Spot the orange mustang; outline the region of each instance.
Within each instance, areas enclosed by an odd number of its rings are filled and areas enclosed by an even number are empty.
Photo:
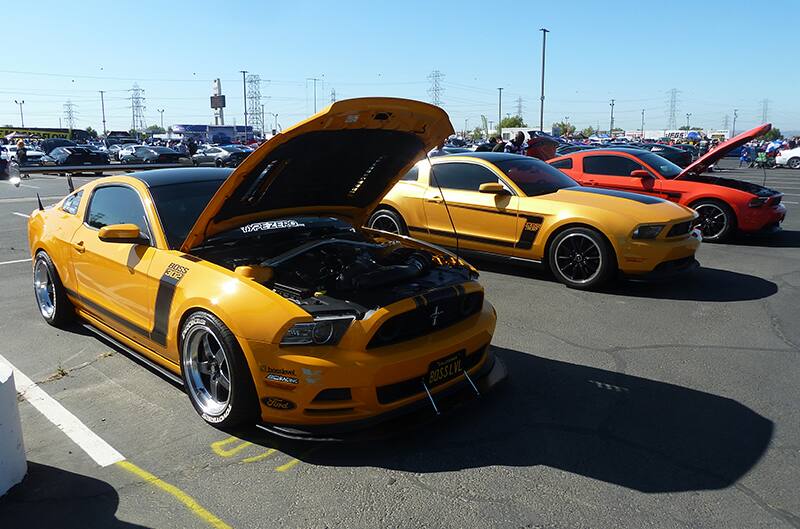
[[[338,437],[413,411],[430,415],[446,402],[484,391],[505,377],[505,369],[489,348],[497,319],[472,267],[445,251],[429,245],[361,227],[387,190],[424,154],[453,132],[446,113],[433,105],[401,99],[373,98],[341,101],[268,141],[235,169],[193,168],[167,169],[97,179],[75,191],[54,206],[32,212],[28,227],[36,300],[43,319],[57,326],[76,316],[173,376],[180,376],[194,408],[207,423],[225,427],[258,421],[280,435],[299,437]]]

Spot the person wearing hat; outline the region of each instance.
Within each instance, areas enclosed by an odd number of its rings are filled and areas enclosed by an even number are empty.
[[[27,165],[27,153],[25,144],[23,139],[19,139],[17,143],[16,159],[19,166]]]

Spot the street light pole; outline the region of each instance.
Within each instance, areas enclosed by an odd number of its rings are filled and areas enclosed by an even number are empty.
[[[690,129],[690,118],[692,114],[691,113],[687,113],[686,116],[687,121],[686,124],[686,130],[689,131]]]
[[[541,30],[543,35],[542,48],[542,59],[541,82],[540,112],[540,131],[543,132],[543,118],[545,95],[545,60],[546,40],[546,36],[549,31],[545,28],[540,28],[540,32]]]
[[[247,102],[246,81],[246,77],[245,77],[248,72],[244,70],[241,71],[242,75],[243,85],[243,100],[244,116],[245,138],[245,143],[247,140],[247,129],[248,123]]]
[[[613,138],[614,122],[614,113],[615,99],[611,99],[610,103],[611,111],[610,120],[609,137]]]
[[[465,140],[466,139],[468,127],[468,123],[469,117],[465,118],[464,136]]]
[[[502,119],[502,92],[503,88],[498,86],[498,135],[501,137],[498,139],[502,139],[502,129],[501,125]]]
[[[734,137],[736,132],[736,120],[738,116],[738,109],[734,109],[733,122],[733,129],[731,133],[731,137]]]
[[[24,127],[23,105],[25,102],[24,100],[18,101],[19,100],[14,100],[14,102],[18,105],[20,109],[21,127],[25,128]]]
[[[157,109],[157,110],[160,114],[160,116],[161,128],[164,129],[164,121],[163,114],[165,110],[166,109]]]
[[[99,91],[101,98],[101,111],[102,115],[103,131],[103,135],[107,137],[107,130],[105,113],[104,106],[104,91],[100,90],[102,91]]]

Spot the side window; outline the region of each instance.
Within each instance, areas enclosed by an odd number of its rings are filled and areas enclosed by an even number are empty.
[[[502,183],[498,177],[491,171],[483,167],[476,164],[464,163],[443,163],[434,165],[429,183],[430,187],[437,187],[437,184],[443,188],[464,190],[471,191],[479,191],[480,185],[484,183],[494,182],[498,182]]]
[[[586,156],[583,161],[583,165],[584,173],[591,174],[617,176],[630,176],[631,171],[643,169],[643,166],[631,159],[621,156],[604,155],[602,156]]]
[[[97,229],[109,225],[129,223],[137,225],[143,234],[150,234],[145,212],[138,194],[131,188],[120,186],[108,186],[96,189],[91,198],[86,216],[86,223],[90,226]]]
[[[62,210],[70,214],[75,215],[78,210],[83,191],[82,190],[72,195],[65,200],[62,207]]]
[[[416,181],[418,180],[419,172],[419,167],[415,166],[405,174],[402,178],[402,180],[407,181]]]
[[[572,169],[573,167],[573,160],[570,158],[569,158],[561,160],[549,164],[553,167],[560,169]]]

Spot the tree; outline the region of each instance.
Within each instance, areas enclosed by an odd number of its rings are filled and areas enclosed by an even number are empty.
[[[781,138],[782,136],[781,132],[779,128],[773,127],[772,129],[762,136],[763,139],[767,141],[772,141]]]
[[[528,126],[523,120],[521,116],[509,116],[501,119],[499,127],[504,129],[507,128],[519,128]]]
[[[147,126],[144,132],[151,135],[158,134],[162,134],[166,133],[166,130],[158,125],[153,124],[154,125]]]
[[[589,126],[581,130],[581,134],[586,137],[590,137],[596,133],[596,131],[593,127]]]
[[[556,122],[552,124],[553,130],[558,130],[562,136],[567,136],[571,135],[576,131],[576,127],[568,122],[564,121]]]
[[[481,127],[475,127],[475,129],[469,133],[473,141],[476,141],[483,138],[485,133],[484,129]]]
[[[98,133],[90,126],[86,128],[86,132],[91,138],[96,139],[98,138]]]

